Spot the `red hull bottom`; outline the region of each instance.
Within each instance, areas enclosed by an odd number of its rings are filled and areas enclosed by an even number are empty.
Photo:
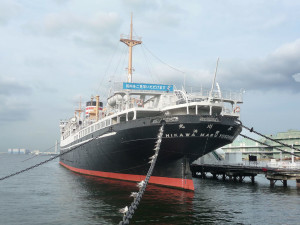
[[[123,174],[117,173],[103,172],[90,170],[80,169],[73,167],[67,165],[61,162],[60,163],[61,165],[67,168],[72,171],[82,174],[84,174],[94,176],[116,179],[120,180],[135,181],[139,182],[140,181],[144,180],[147,176],[141,175]],[[173,178],[163,177],[151,176],[150,180],[149,178],[149,183],[171,187],[178,188],[186,190],[190,190],[194,191],[194,187],[193,180],[191,179]]]

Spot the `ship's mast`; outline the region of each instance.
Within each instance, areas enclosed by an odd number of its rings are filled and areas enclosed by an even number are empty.
[[[99,95],[94,96],[96,97],[96,121],[100,120],[99,119]]]
[[[215,73],[212,85],[209,95],[210,98],[212,98],[213,91],[215,84],[216,77],[218,68],[219,61],[219,57],[217,60],[217,61]]]
[[[126,44],[129,48],[129,52],[128,69],[128,77],[127,81],[131,83],[132,81],[132,70],[133,72],[132,65],[132,47],[136,45],[140,44],[143,42],[140,40],[133,40],[132,33],[133,28],[132,19],[132,14],[131,12],[131,17],[130,34],[128,38],[127,36],[127,38],[122,35],[120,41]]]
[[[83,111],[81,107],[81,96],[80,99],[79,108],[75,110],[75,116],[77,111],[78,114],[79,119],[81,115],[81,114]]]

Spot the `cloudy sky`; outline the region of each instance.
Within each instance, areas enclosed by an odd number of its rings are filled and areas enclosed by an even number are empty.
[[[186,86],[195,88],[208,87],[212,81],[217,58],[220,58],[217,80],[223,90],[237,91],[245,89],[244,103],[241,107],[241,118],[245,125],[250,126],[265,134],[272,134],[290,129],[300,129],[300,1],[272,0],[216,0],[212,1],[192,0],[183,2],[178,0],[151,0],[147,1],[133,0],[43,0],[0,0],[0,151],[6,152],[8,148],[23,148],[45,150],[52,146],[59,137],[59,120],[71,117],[79,102],[80,96],[86,101],[93,95],[99,94],[105,101],[110,81],[126,81],[127,47],[119,42],[120,34],[129,34],[130,12],[134,14],[134,35],[142,37],[143,44],[134,48],[134,81],[138,82],[173,83],[180,87],[186,76]]]

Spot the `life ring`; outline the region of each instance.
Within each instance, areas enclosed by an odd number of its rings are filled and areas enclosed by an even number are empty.
[[[234,108],[234,113],[236,113],[240,112],[240,107],[238,106],[236,106],[235,110]]]

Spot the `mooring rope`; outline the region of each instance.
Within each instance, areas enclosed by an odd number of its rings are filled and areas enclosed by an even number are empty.
[[[154,155],[149,158],[150,159],[149,163],[151,163],[150,167],[147,173],[145,180],[141,181],[137,185],[139,188],[139,192],[132,192],[130,196],[134,198],[134,199],[130,206],[129,207],[127,206],[119,210],[119,212],[124,214],[123,216],[123,220],[119,222],[119,225],[125,225],[129,224],[129,221],[133,216],[141,200],[146,188],[148,184],[148,182],[151,176],[156,163],[159,152],[163,134],[164,130],[164,125],[163,123],[159,130],[155,147],[154,148]]]
[[[53,160],[74,150],[79,147],[90,142],[91,141],[97,138],[97,137],[91,139],[90,140],[75,147],[71,148],[70,149],[55,156],[49,159],[32,166],[17,172],[11,174],[4,177],[0,178],[0,181],[7,179],[14,176],[22,173],[37,167]]]
[[[277,147],[273,146],[267,144],[254,139],[242,134],[238,134],[241,136],[248,139],[258,143],[262,145],[268,146],[269,147],[274,148],[282,152],[290,154],[295,156],[300,157],[300,155],[298,155],[294,153],[281,149]]]
[[[36,154],[35,155],[20,162],[25,162],[26,161],[34,158],[40,155]]]
[[[286,144],[275,139],[273,139],[254,130],[254,127],[250,128],[244,125],[243,124],[239,119],[238,121],[241,125],[241,126],[249,131],[254,133],[260,136],[277,143],[283,146],[293,149],[297,151],[300,151],[300,149],[294,147],[294,146]],[[300,157],[300,156],[288,151],[283,150],[278,148],[259,141],[251,138],[247,136],[241,134],[239,135],[248,139],[256,142],[266,146],[271,147],[283,152]]]

